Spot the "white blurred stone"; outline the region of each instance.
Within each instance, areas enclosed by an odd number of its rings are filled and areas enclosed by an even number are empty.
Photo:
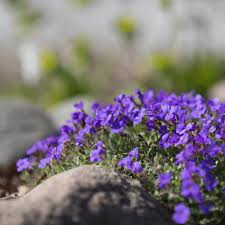
[[[40,67],[40,52],[38,48],[38,47],[33,44],[28,42],[28,43],[21,44],[20,48],[19,49],[19,57],[21,65],[22,72],[21,74],[24,81],[29,84],[33,84],[37,83],[40,79],[41,72]]]
[[[225,99],[225,80],[224,80],[222,81],[221,81],[216,84],[210,89],[209,94],[211,98],[219,98],[219,100],[224,101]]]

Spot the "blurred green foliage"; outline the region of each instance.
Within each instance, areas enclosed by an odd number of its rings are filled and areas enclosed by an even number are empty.
[[[91,96],[92,99],[98,99],[104,101],[108,101],[113,95],[117,94],[121,91],[126,92],[129,90],[136,88],[146,89],[151,88],[158,90],[163,89],[169,91],[174,91],[178,93],[183,92],[188,92],[193,90],[206,96],[211,86],[220,80],[224,78],[225,65],[222,59],[212,55],[197,55],[191,58],[182,57],[180,58],[173,54],[159,52],[151,54],[147,59],[140,60],[142,61],[136,66],[143,69],[137,69],[134,77],[126,77],[126,69],[121,72],[116,72],[120,65],[120,59],[114,62],[114,57],[109,55],[101,60],[97,59],[98,56],[93,55],[90,44],[87,40],[79,39],[72,42],[69,57],[65,59],[52,50],[46,49],[40,55],[40,61],[41,79],[36,85],[30,85],[22,82],[18,82],[12,86],[8,92],[4,89],[4,85],[0,87],[0,95],[20,95],[30,99],[45,107],[49,107],[71,97],[79,95]]]
[[[78,95],[85,94],[90,94],[92,90],[89,81],[90,77],[85,72],[75,68],[70,68],[70,65],[66,63],[54,52],[49,50],[45,50],[41,55],[40,60],[42,75],[42,77],[39,85],[42,90],[42,102],[46,105],[50,105],[55,104],[67,98]]]
[[[164,89],[169,91],[184,92],[193,90],[206,96],[210,87],[218,81],[224,77],[225,68],[224,61],[215,56],[211,55],[196,55],[190,58],[185,57],[177,58],[171,54],[165,53],[155,53],[150,56],[149,69],[147,73],[146,78],[141,84],[146,88],[150,86],[156,89]]]
[[[71,53],[72,63],[75,68],[80,69],[84,69],[89,67],[91,63],[92,59],[91,47],[89,41],[84,37],[80,37],[73,41],[71,49]]]
[[[134,61],[133,56],[134,52],[132,47],[139,30],[137,21],[132,16],[124,15],[117,18],[113,25],[124,42],[127,52],[124,54],[126,59],[111,52],[106,55],[99,55],[93,52],[89,39],[82,37],[77,38],[71,42],[68,49],[70,54],[63,56],[52,50],[48,49],[44,50],[40,55],[40,70],[41,80],[36,84],[31,86],[28,84],[21,82],[11,85],[10,91],[6,91],[6,88],[0,84],[0,94],[21,95],[34,100],[40,104],[46,106],[50,106],[73,96],[78,95],[90,95],[94,98],[103,99],[109,98],[120,90],[125,92],[136,87],[145,89],[152,88],[157,90],[164,89],[169,91],[184,92],[193,90],[206,96],[209,89],[214,84],[224,77],[225,71],[225,66],[223,60],[214,55],[208,54],[200,55],[196,55],[192,57],[179,57],[169,52],[159,52],[151,53],[150,57]],[[18,18],[18,23],[23,31],[28,31],[38,23],[43,16],[40,11],[31,7],[29,0],[6,0],[15,11],[15,14]],[[159,4],[164,8],[169,8],[172,4],[174,0],[159,0]],[[85,6],[95,0],[68,0],[80,5]],[[126,62],[130,62],[130,68],[128,68]]]
[[[45,107],[49,107],[62,101],[68,98],[79,95],[94,95],[94,85],[92,85],[92,79],[90,70],[91,58],[91,51],[90,53],[88,42],[78,40],[73,42],[71,48],[71,53],[66,61],[58,52],[49,49],[45,49],[39,53],[39,58],[40,76],[40,80],[32,84],[26,83],[21,80],[12,84],[4,85],[0,85],[0,95],[21,96],[28,98],[37,103]]]
[[[17,21],[16,19],[19,28],[20,28],[22,32],[26,32],[30,30],[39,22],[43,15],[42,14],[39,10],[36,9],[31,7],[29,3],[29,0],[7,0],[8,4],[11,6],[14,11],[16,18],[17,16]]]
[[[21,9],[27,6],[27,0],[7,0],[8,4],[9,4],[13,7],[20,9]]]
[[[170,7],[172,5],[172,1],[174,0],[159,0],[160,3],[162,7],[166,9]]]
[[[71,1],[72,3],[76,3],[74,4],[81,6],[86,6],[90,4],[93,0],[68,0]]]
[[[126,39],[124,40],[129,42],[133,41],[137,33],[137,27],[138,29],[137,23],[135,19],[127,15],[126,16],[122,16],[117,19],[116,24],[117,31],[118,31],[122,38]]]
[[[50,73],[50,72],[55,70],[57,68],[58,64],[59,63],[57,58],[53,51],[51,51],[46,49],[43,51],[42,52],[40,56],[40,62],[41,70],[45,73]]]
[[[29,10],[25,10],[21,12],[18,18],[18,24],[22,29],[23,31],[27,31],[31,29],[32,29],[33,25],[36,25],[39,21],[40,20],[42,15],[41,12],[33,9]]]

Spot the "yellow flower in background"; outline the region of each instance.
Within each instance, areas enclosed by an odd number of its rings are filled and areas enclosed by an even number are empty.
[[[53,52],[49,50],[44,50],[40,55],[40,61],[41,71],[43,71],[45,73],[49,73],[53,71],[57,68],[58,64],[58,60],[56,54]]]
[[[134,37],[137,31],[137,23],[135,19],[131,17],[127,16],[122,16],[118,18],[116,24],[117,29],[122,36],[128,40],[132,40]]]

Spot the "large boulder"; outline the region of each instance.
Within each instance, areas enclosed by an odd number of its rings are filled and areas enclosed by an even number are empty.
[[[0,201],[0,224],[3,225],[90,225],[169,225],[171,223],[166,211],[154,200],[148,194],[138,181],[118,174],[117,173],[98,166],[82,166],[51,177],[24,196],[14,200],[4,200]]]
[[[40,139],[44,138],[51,134],[55,133],[55,129],[51,121],[48,116],[44,112],[34,105],[29,103],[24,100],[5,99],[1,99],[0,102],[0,167],[3,167],[14,164],[17,159],[25,154],[25,150],[33,144]]]

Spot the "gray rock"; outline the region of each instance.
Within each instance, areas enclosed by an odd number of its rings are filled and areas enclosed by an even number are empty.
[[[121,176],[115,172],[98,166],[82,166],[54,176],[44,182],[22,197],[14,200],[4,200],[0,201],[0,224],[3,225],[89,225],[167,225],[171,224],[170,220],[166,211],[156,202],[151,198],[138,181],[127,177]]]
[[[5,166],[14,163],[15,160],[24,155],[26,149],[28,148],[38,140],[47,136],[54,133],[55,131],[54,127],[51,121],[46,114],[37,107],[23,100],[3,99],[0,102],[0,158],[0,166]]]

